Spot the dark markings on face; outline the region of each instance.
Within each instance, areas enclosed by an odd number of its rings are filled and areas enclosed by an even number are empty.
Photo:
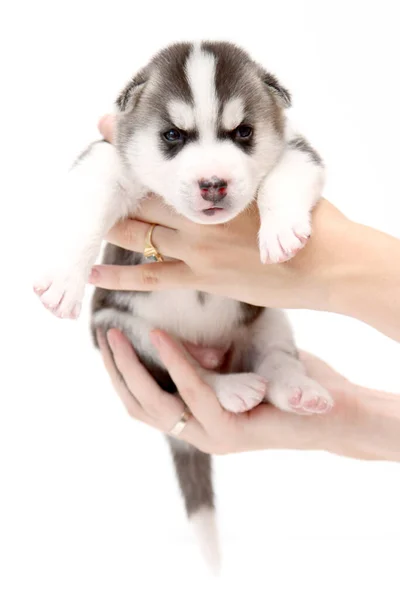
[[[138,72],[128,83],[121,92],[118,97],[116,101],[118,108],[122,111],[126,110],[134,95],[137,91],[143,87],[147,80],[149,75],[148,69],[147,67]]]
[[[160,148],[165,158],[170,159],[174,158],[187,144],[198,140],[199,134],[197,130],[193,130],[185,131],[178,128],[171,122],[166,114],[162,118],[162,123],[160,131]],[[168,133],[173,132],[180,135],[174,140],[168,140]]]
[[[165,48],[153,57],[146,67],[128,83],[117,100],[117,105],[120,110],[126,110],[118,117],[115,138],[115,144],[120,154],[124,157],[127,143],[137,129],[141,128],[157,115],[161,116],[165,114],[166,106],[171,99],[177,99],[190,104],[194,102],[185,71],[185,66],[193,46],[191,43],[178,43]],[[153,85],[145,86],[151,80]]]
[[[220,127],[217,133],[218,139],[223,140],[227,140],[231,141],[246,154],[250,154],[254,151],[255,147],[256,138],[256,134],[254,133],[248,138],[241,138],[234,132],[224,130]]]
[[[297,136],[289,141],[288,145],[292,148],[300,151],[306,154],[310,157],[311,161],[318,165],[322,165],[323,162],[320,156],[317,152],[309,143],[306,139],[301,136]]]
[[[118,97],[117,105],[123,112],[118,117],[115,139],[115,145],[123,157],[126,144],[136,130],[141,128],[157,115],[163,124],[167,105],[172,100],[179,100],[193,106],[193,98],[185,69],[187,61],[193,49],[193,43],[178,43],[161,50],[128,84]],[[246,123],[253,126],[259,121],[270,121],[279,135],[283,134],[284,123],[282,109],[290,100],[289,92],[279,84],[276,78],[251,59],[244,50],[228,42],[202,42],[202,50],[213,54],[216,60],[216,75],[215,82],[219,106],[219,114],[220,120],[225,103],[235,96],[243,99]],[[164,156],[171,158],[177,155],[184,144],[167,147],[160,141]],[[252,140],[241,144],[243,151],[250,153],[255,144],[257,131]],[[194,132],[188,132],[187,142],[195,140]],[[175,124],[168,122],[167,126]],[[151,85],[145,84],[151,81]]]
[[[291,105],[291,95],[289,91],[284,87],[280,83],[276,77],[272,74],[266,71],[263,72],[262,79],[264,82],[279,99],[281,104],[286,108],[289,108]]]
[[[222,112],[224,104],[234,97],[240,97],[244,102],[246,124],[252,125],[259,120],[271,120],[277,132],[282,135],[284,125],[282,113],[282,107],[285,103],[276,101],[280,88],[284,96],[290,98],[289,92],[280,85],[276,78],[251,59],[247,52],[233,44],[226,42],[203,42],[202,48],[216,57],[216,87],[217,95],[220,101],[220,112]]]

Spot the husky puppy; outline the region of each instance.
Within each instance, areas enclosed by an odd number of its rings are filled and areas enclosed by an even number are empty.
[[[67,178],[62,206],[65,232],[52,251],[55,258],[54,267],[34,286],[44,305],[60,317],[77,317],[88,276],[100,250],[102,239],[117,221],[135,213],[140,202],[150,192],[160,195],[168,205],[192,221],[209,226],[230,221],[256,198],[260,215],[259,245],[261,262],[276,263],[289,259],[304,246],[311,232],[310,212],[321,195],[324,171],[321,159],[305,138],[292,130],[285,113],[291,102],[290,94],[273,75],[252,60],[246,52],[230,43],[221,42],[176,43],[161,51],[126,86],[117,99],[115,141],[112,145],[103,140],[93,143],[77,160]],[[176,394],[176,389],[149,340],[149,331],[160,327],[183,341],[212,346],[224,346],[233,348],[232,372],[223,374],[198,370],[227,410],[237,412],[248,410],[266,400],[283,410],[312,414],[326,412],[332,407],[332,398],[322,387],[307,376],[299,359],[290,328],[282,312],[194,291],[125,292],[96,289],[92,305],[92,329],[120,328],[130,340],[141,360],[163,389]],[[179,440],[169,438],[176,469],[189,517],[204,524],[212,513],[214,505],[209,457]],[[147,260],[140,254],[109,245],[105,249],[104,262],[110,264],[139,264]]]

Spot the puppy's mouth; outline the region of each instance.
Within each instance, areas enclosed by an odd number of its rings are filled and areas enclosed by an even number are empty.
[[[222,213],[224,210],[224,208],[222,207],[210,207],[210,208],[202,210],[202,213],[207,216],[213,216],[218,213]]]

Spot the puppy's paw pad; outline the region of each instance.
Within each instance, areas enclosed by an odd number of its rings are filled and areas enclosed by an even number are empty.
[[[279,381],[271,382],[268,397],[269,401],[280,409],[291,412],[296,412],[300,414],[321,414],[328,413],[333,407],[334,403],[332,398],[328,392],[321,386],[306,376],[294,374],[285,381]]]
[[[221,404],[226,410],[236,413],[245,412],[250,410],[262,402],[266,395],[267,383],[263,378],[253,373],[242,373],[238,374],[222,375],[218,377],[214,388]]]

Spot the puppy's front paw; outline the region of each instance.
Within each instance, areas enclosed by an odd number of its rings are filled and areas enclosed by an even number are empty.
[[[311,234],[311,227],[310,218],[307,213],[304,217],[295,220],[287,217],[273,215],[268,219],[262,222],[259,232],[259,244],[261,261],[265,264],[268,263],[278,263],[286,261],[290,259],[300,250],[304,247]]]
[[[56,317],[74,319],[78,318],[81,308],[85,285],[85,278],[77,274],[60,272],[54,275],[45,276],[39,279],[34,285],[34,291],[39,297],[45,307],[53,313]]]
[[[289,373],[284,377],[270,381],[268,392],[268,400],[274,405],[282,410],[290,412],[296,412],[300,414],[321,414],[329,412],[332,408],[334,404],[332,397],[325,389],[312,379],[300,373]]]
[[[250,410],[262,402],[266,394],[267,383],[263,378],[254,373],[238,373],[240,374],[216,375],[209,382],[213,388],[221,404],[226,410],[236,413],[245,412]]]

